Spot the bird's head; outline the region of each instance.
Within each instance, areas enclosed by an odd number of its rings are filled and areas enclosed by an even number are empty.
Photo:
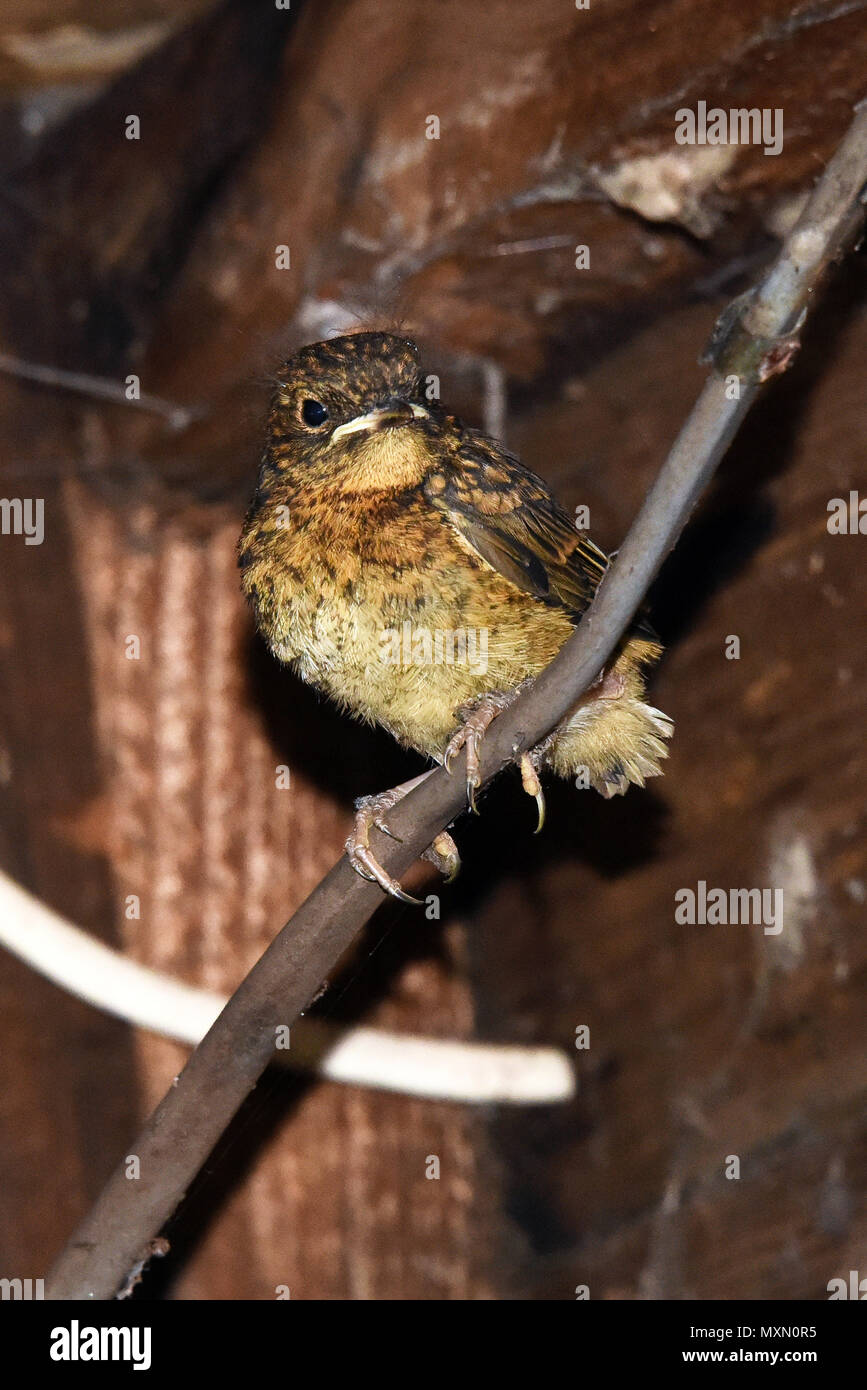
[[[305,346],[281,368],[269,419],[269,454],[277,468],[297,469],[364,490],[408,485],[423,474],[428,433],[435,427],[438,411],[426,398],[416,345],[409,339],[379,332],[366,332],[332,339]]]

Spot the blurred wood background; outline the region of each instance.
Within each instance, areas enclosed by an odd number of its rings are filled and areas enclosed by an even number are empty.
[[[0,17],[0,492],[45,499],[45,543],[0,536],[0,861],[21,883],[105,941],[192,982],[229,990],[340,852],[352,799],[416,768],[386,739],[346,723],[263,654],[239,598],[233,546],[255,473],[270,371],[297,344],[353,327],[398,325],[418,337],[446,401],[475,423],[494,423],[569,505],[588,504],[595,539],[617,546],[703,378],[696,360],[718,312],[766,263],[866,91],[864,4],[615,0],[580,12],[568,4],[402,0],[208,4],[201,0],[11,0]],[[480,821],[457,826],[466,869],[435,924],[386,905],[315,1011],[420,1032],[573,1046],[576,1026],[590,1025],[591,1048],[575,1053],[581,1092],[572,1106],[485,1112],[268,1075],[196,1185],[172,1231],[173,1259],[148,1277],[142,1297],[270,1298],[281,1283],[299,1298],[570,1298],[585,1283],[594,1298],[824,1298],[828,1280],[862,1265],[867,1231],[864,538],[828,535],[827,501],[866,486],[864,253],[843,267],[809,327],[799,362],[764,398],[655,588],[652,613],[669,649],[653,695],[678,725],[666,778],[613,804],[558,784],[539,840],[512,778],[486,797]],[[95,1014],[5,955],[0,960],[0,1274],[39,1277],[183,1061],[184,1050]],[[702,880],[724,887],[783,887],[785,928],[677,926],[673,894]],[[674,144],[675,110],[710,105],[783,109],[783,151]],[[20,380],[16,361],[105,376],[193,413],[183,428],[161,413]],[[291,791],[274,787],[277,765],[290,765]],[[276,246],[290,246],[291,269],[275,268]],[[127,895],[141,898],[141,919],[126,920]],[[440,1181],[424,1177],[429,1154],[440,1157]],[[590,268],[575,269],[577,244],[590,247]],[[740,1180],[725,1179],[727,1156],[740,1157]],[[740,637],[741,659],[725,659],[728,636]]]

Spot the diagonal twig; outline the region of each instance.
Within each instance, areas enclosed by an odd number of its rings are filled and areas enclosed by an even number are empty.
[[[148,411],[163,416],[173,431],[183,430],[205,413],[201,408],[182,406],[146,392],[133,397],[128,396],[126,385],[114,380],[89,373],[77,372],[45,364],[30,362],[0,351],[0,372],[45,386]]]
[[[867,103],[861,102],[850,127],[776,259],[753,294],[740,298],[722,317],[710,346],[712,371],[597,594],[575,633],[535,683],[493,724],[482,748],[482,779],[486,782],[523,751],[540,742],[562,719],[596,677],[619,640],[766,379],[787,366],[797,346],[797,333],[810,296],[825,268],[848,248],[861,230],[867,171]],[[276,1028],[291,1024],[381,901],[380,889],[358,878],[344,857],[307,899],[244,980],[128,1151],[139,1156],[141,1177],[130,1181],[121,1163],[45,1280],[47,1299],[111,1298],[148,1253],[149,1242],[166,1223],[216,1142],[274,1054]],[[402,842],[385,845],[380,859],[389,872],[399,876],[464,808],[463,781],[438,769],[397,807],[389,821]]]

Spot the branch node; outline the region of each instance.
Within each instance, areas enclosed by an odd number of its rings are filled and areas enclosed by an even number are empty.
[[[743,381],[761,384],[788,369],[801,345],[799,332],[807,314],[804,309],[792,331],[778,336],[757,335],[746,327],[744,320],[756,297],[755,286],[729,303],[717,319],[707,345],[699,359],[700,365],[711,365],[720,377],[736,375]]]

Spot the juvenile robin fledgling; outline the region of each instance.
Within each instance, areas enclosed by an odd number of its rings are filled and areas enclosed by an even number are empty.
[[[400,336],[364,332],[306,346],[281,369],[268,420],[268,437],[255,495],[242,530],[239,551],[243,587],[271,651],[354,716],[384,726],[398,741],[450,769],[461,748],[466,750],[468,803],[474,807],[480,741],[491,722],[553,658],[581,619],[609,565],[605,553],[575,527],[543,481],[493,439],[463,424],[427,398],[415,344]],[[550,737],[520,761],[524,788],[538,800],[540,829],[545,809],[538,774],[544,768],[592,786],[607,798],[660,773],[673,723],[644,701],[644,670],[663,650],[650,628],[639,620],[597,681]],[[372,827],[388,833],[386,814],[421,778],[359,801],[347,851],[356,870],[403,900],[413,901],[378,863],[370,843]],[[444,832],[425,855],[451,877],[460,863],[453,840]]]

